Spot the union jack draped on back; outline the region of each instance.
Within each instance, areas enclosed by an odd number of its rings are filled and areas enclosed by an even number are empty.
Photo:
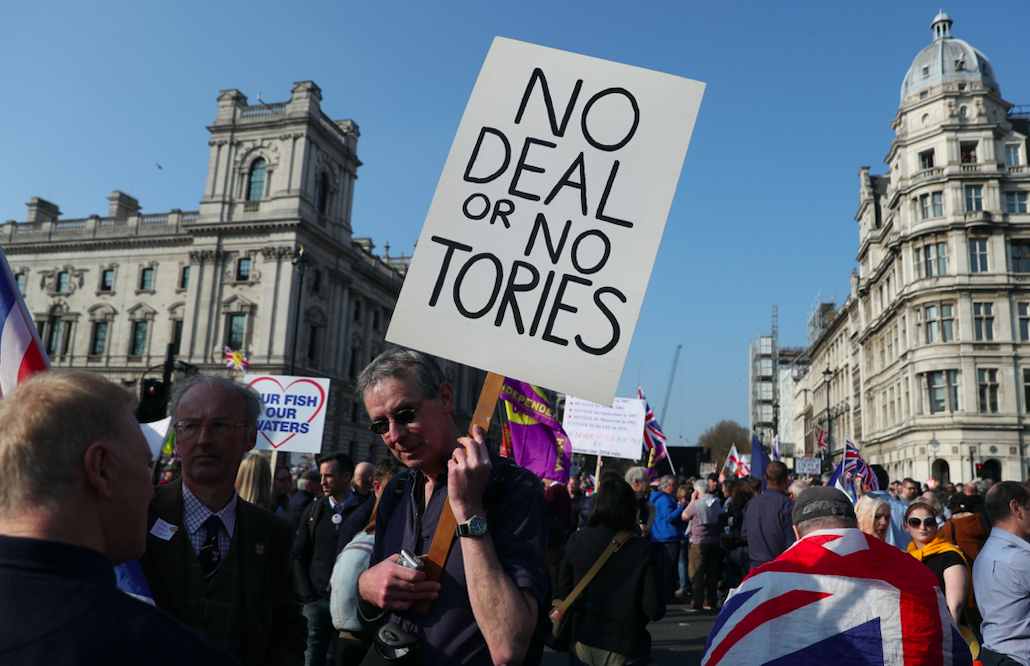
[[[701,666],[733,665],[764,666],[810,665],[972,666],[970,651],[953,621],[935,577],[929,569],[900,550],[854,529],[814,531],[773,561],[762,566],[731,593],[711,630]]]
[[[853,442],[846,438],[845,456],[835,470],[828,484],[845,486],[848,478],[861,480],[868,490],[880,490],[877,477],[871,468],[861,456]]]

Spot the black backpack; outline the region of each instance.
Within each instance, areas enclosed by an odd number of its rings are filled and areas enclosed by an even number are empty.
[[[744,514],[743,510],[731,507],[727,507],[726,511],[718,515],[718,521],[721,545],[724,549],[729,550],[746,546],[746,542],[742,537],[742,529],[744,518]]]

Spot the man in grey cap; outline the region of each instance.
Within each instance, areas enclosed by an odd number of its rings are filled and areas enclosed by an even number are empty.
[[[818,486],[803,490],[792,508],[793,529],[798,541],[775,559],[758,567],[728,596],[707,643],[702,664],[788,663],[801,666],[823,664],[845,657],[848,664],[885,664],[885,660],[908,664],[971,664],[971,655],[943,599],[934,574],[917,559],[857,529],[857,519],[850,499],[836,487]]]

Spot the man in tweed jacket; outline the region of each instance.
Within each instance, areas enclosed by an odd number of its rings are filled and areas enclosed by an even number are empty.
[[[233,486],[241,460],[256,443],[260,398],[253,389],[220,377],[197,375],[179,381],[169,403],[183,466],[182,480],[159,487],[150,505],[146,554],[140,560],[157,606],[204,634],[217,646],[235,655],[245,665],[302,664],[307,632],[297,595],[289,554],[294,534],[290,522],[239,498]]]

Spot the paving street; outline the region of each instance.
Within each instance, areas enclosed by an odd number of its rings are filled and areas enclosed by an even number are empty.
[[[708,635],[714,623],[716,615],[713,611],[696,614],[684,612],[679,604],[669,604],[665,618],[658,622],[649,624],[648,629],[652,637],[652,660],[648,663],[654,666],[699,666]],[[543,656],[542,666],[563,666],[568,663],[568,654],[552,652],[548,648]]]

